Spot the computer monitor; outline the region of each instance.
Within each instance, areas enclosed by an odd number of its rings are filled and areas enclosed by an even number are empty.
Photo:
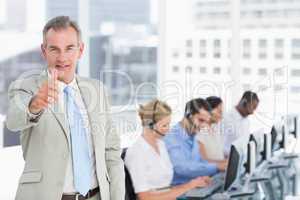
[[[289,131],[297,140],[298,136],[298,118],[297,116],[293,116],[289,118]]]
[[[264,133],[263,137],[264,136],[263,140],[264,138],[263,147],[263,151],[261,152],[262,160],[263,161],[269,160],[271,157],[271,153],[272,149],[271,144],[272,143],[271,138],[271,134],[269,133]]]
[[[278,134],[276,129],[274,125],[273,125],[271,129],[271,147],[272,151],[274,151],[276,143],[277,137]]]
[[[256,158],[257,152],[256,148],[257,144],[256,145],[255,141],[249,141],[249,142],[247,146],[247,160],[245,164],[244,165],[245,169],[245,173],[250,175],[253,174],[254,171],[257,164],[257,160]]]
[[[248,142],[253,141],[256,147],[256,159],[255,164],[256,166],[260,164],[263,160],[262,154],[264,150],[264,136],[263,129],[260,129],[254,132],[255,133],[250,134],[249,140],[250,141]]]
[[[281,126],[281,138],[280,138],[281,140],[279,142],[279,147],[282,149],[286,149],[287,139],[288,134],[287,125],[285,124]]]
[[[232,185],[238,176],[239,167],[240,161],[240,155],[238,151],[234,145],[231,145],[231,147],[230,151],[228,164],[225,177],[224,190],[225,191],[229,190],[229,189]]]
[[[251,134],[248,142],[253,141],[256,147],[256,155],[255,166],[257,166],[261,164],[264,161],[270,158],[271,156],[271,134],[267,133],[264,133],[260,130],[256,132]],[[250,166],[246,166],[246,172],[248,168],[248,172]],[[271,132],[275,130],[276,132],[276,130],[272,128]],[[249,159],[249,156],[247,156],[247,159]],[[248,151],[249,153],[249,150]]]
[[[245,174],[244,162],[245,164],[247,161],[247,146],[249,142],[250,135],[249,133],[242,136],[235,140],[232,144],[234,146],[238,152],[240,156],[239,168],[238,173],[239,171],[239,175],[238,176]]]

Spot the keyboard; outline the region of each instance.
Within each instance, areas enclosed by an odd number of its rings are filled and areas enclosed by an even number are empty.
[[[212,194],[216,191],[220,189],[224,184],[225,173],[219,173],[211,177],[212,179],[212,181],[210,185],[206,187],[202,188],[204,187],[194,189],[186,193],[186,196],[191,197],[204,198]]]
[[[211,177],[212,179],[216,181],[219,180],[223,181],[224,183],[225,177],[225,173],[223,172],[219,173],[218,173]]]

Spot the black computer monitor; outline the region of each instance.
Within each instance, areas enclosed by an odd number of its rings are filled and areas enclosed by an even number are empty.
[[[254,142],[256,141],[249,141],[249,143],[247,145],[247,158],[245,164],[244,162],[245,172],[247,174],[251,174],[255,171],[254,170],[258,163],[256,158],[257,153],[258,152],[253,150],[253,151],[252,153],[252,149],[254,146],[256,151],[256,146],[258,145]],[[252,148],[251,146],[251,142],[253,146]]]
[[[275,148],[276,140],[277,140],[277,136],[278,134],[276,129],[275,126],[272,126],[271,133],[271,144],[272,152]]]
[[[286,146],[286,137],[287,135],[285,126],[284,124],[281,128],[281,140],[279,142],[279,148],[284,149],[286,148],[285,144]]]
[[[229,156],[229,160],[226,172],[224,187],[224,191],[227,191],[231,186],[238,176],[239,165],[240,161],[240,156],[238,150],[234,147],[236,146],[232,145],[231,148]]]
[[[263,161],[268,160],[271,156],[271,150],[272,152],[271,145],[271,134],[265,133],[263,139],[264,140],[263,143],[263,151],[261,152],[262,160]]]
[[[293,135],[294,135],[295,138],[297,138],[297,128],[298,130],[297,124],[298,126],[297,121],[297,116],[293,116],[291,123],[292,123],[292,130],[289,132]]]
[[[262,161],[263,163],[263,155],[262,155],[264,152],[264,143],[263,132],[259,132],[261,131],[250,134],[249,141],[249,142],[253,141],[255,143],[256,149],[256,155],[255,166],[258,166]],[[246,171],[248,170],[247,166],[244,167],[246,167]],[[247,156],[247,159],[249,158],[248,154]],[[251,162],[248,160],[247,161],[247,162]],[[249,154],[249,149],[248,152]]]

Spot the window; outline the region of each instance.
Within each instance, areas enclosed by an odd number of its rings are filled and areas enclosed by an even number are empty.
[[[177,66],[173,66],[172,71],[175,73],[179,72],[179,67]]]
[[[200,70],[199,70],[201,74],[203,74],[207,73],[207,68],[205,67],[200,67]]]
[[[300,69],[292,69],[291,72],[291,76],[295,77],[299,77],[300,75]]]
[[[179,57],[179,53],[178,50],[173,50],[172,55],[173,58],[175,59]]]
[[[270,88],[266,85],[259,85],[258,87],[258,91],[261,92],[266,90]]]
[[[274,53],[274,57],[277,59],[281,59],[283,58],[284,46],[284,40],[282,39],[276,39],[275,42],[275,46],[274,44],[275,48]]]
[[[206,40],[200,40],[199,43],[199,54],[200,58],[205,58],[206,56],[207,47],[206,46]]]
[[[250,58],[251,56],[251,41],[250,39],[246,39],[244,40],[243,41],[243,58]]]
[[[267,69],[265,68],[262,68],[258,69],[258,75],[263,76],[263,75],[267,75]]]
[[[274,91],[279,92],[285,89],[287,87],[283,84],[275,84],[274,87]]]
[[[221,74],[221,68],[219,67],[214,67],[213,69],[213,73],[216,74]]]
[[[187,58],[191,58],[193,56],[192,51],[188,50],[187,49],[186,56]]]
[[[258,55],[259,59],[266,59],[267,57],[267,40],[265,39],[260,39],[259,42],[258,47],[259,45],[259,53]]]
[[[191,39],[188,40],[186,40],[186,56],[187,58],[191,58],[193,55],[192,51],[193,53],[193,43]]]
[[[284,69],[282,68],[276,68],[274,71],[274,75],[277,76],[283,76],[284,74]]]
[[[250,58],[251,56],[251,41],[250,39],[246,39],[244,40],[243,41],[243,58]]]
[[[300,93],[300,86],[291,86],[290,89],[291,93],[298,93],[296,94]]]
[[[246,75],[250,75],[251,73],[251,68],[247,67],[243,68],[243,74]]]
[[[291,52],[292,50],[292,56],[291,54],[292,59],[300,59],[300,39],[292,39],[292,44],[291,42],[292,47]]]
[[[221,41],[219,39],[215,39],[217,40],[214,40],[213,45],[214,43],[213,47],[214,45],[214,50],[213,57],[216,58],[220,58],[221,56]]]
[[[187,66],[185,70],[187,74],[188,73],[191,74],[192,72],[193,71],[191,66]]]
[[[186,40],[186,47],[192,47],[193,45],[192,40],[190,39],[188,40]]]

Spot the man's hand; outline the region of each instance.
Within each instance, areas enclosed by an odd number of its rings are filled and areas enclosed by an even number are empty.
[[[228,161],[226,160],[223,161],[218,163],[217,166],[218,170],[221,171],[225,171],[227,169]]]
[[[58,101],[58,74],[57,70],[54,69],[50,71],[51,75],[51,79],[43,83],[37,93],[33,96],[29,105],[29,109],[30,113],[35,114],[37,114],[48,107],[48,105],[50,105]]]
[[[199,187],[207,187],[210,183],[211,185],[211,178],[206,176],[201,176],[203,177],[198,177],[194,179],[193,179],[188,183],[190,184],[192,188]]]

